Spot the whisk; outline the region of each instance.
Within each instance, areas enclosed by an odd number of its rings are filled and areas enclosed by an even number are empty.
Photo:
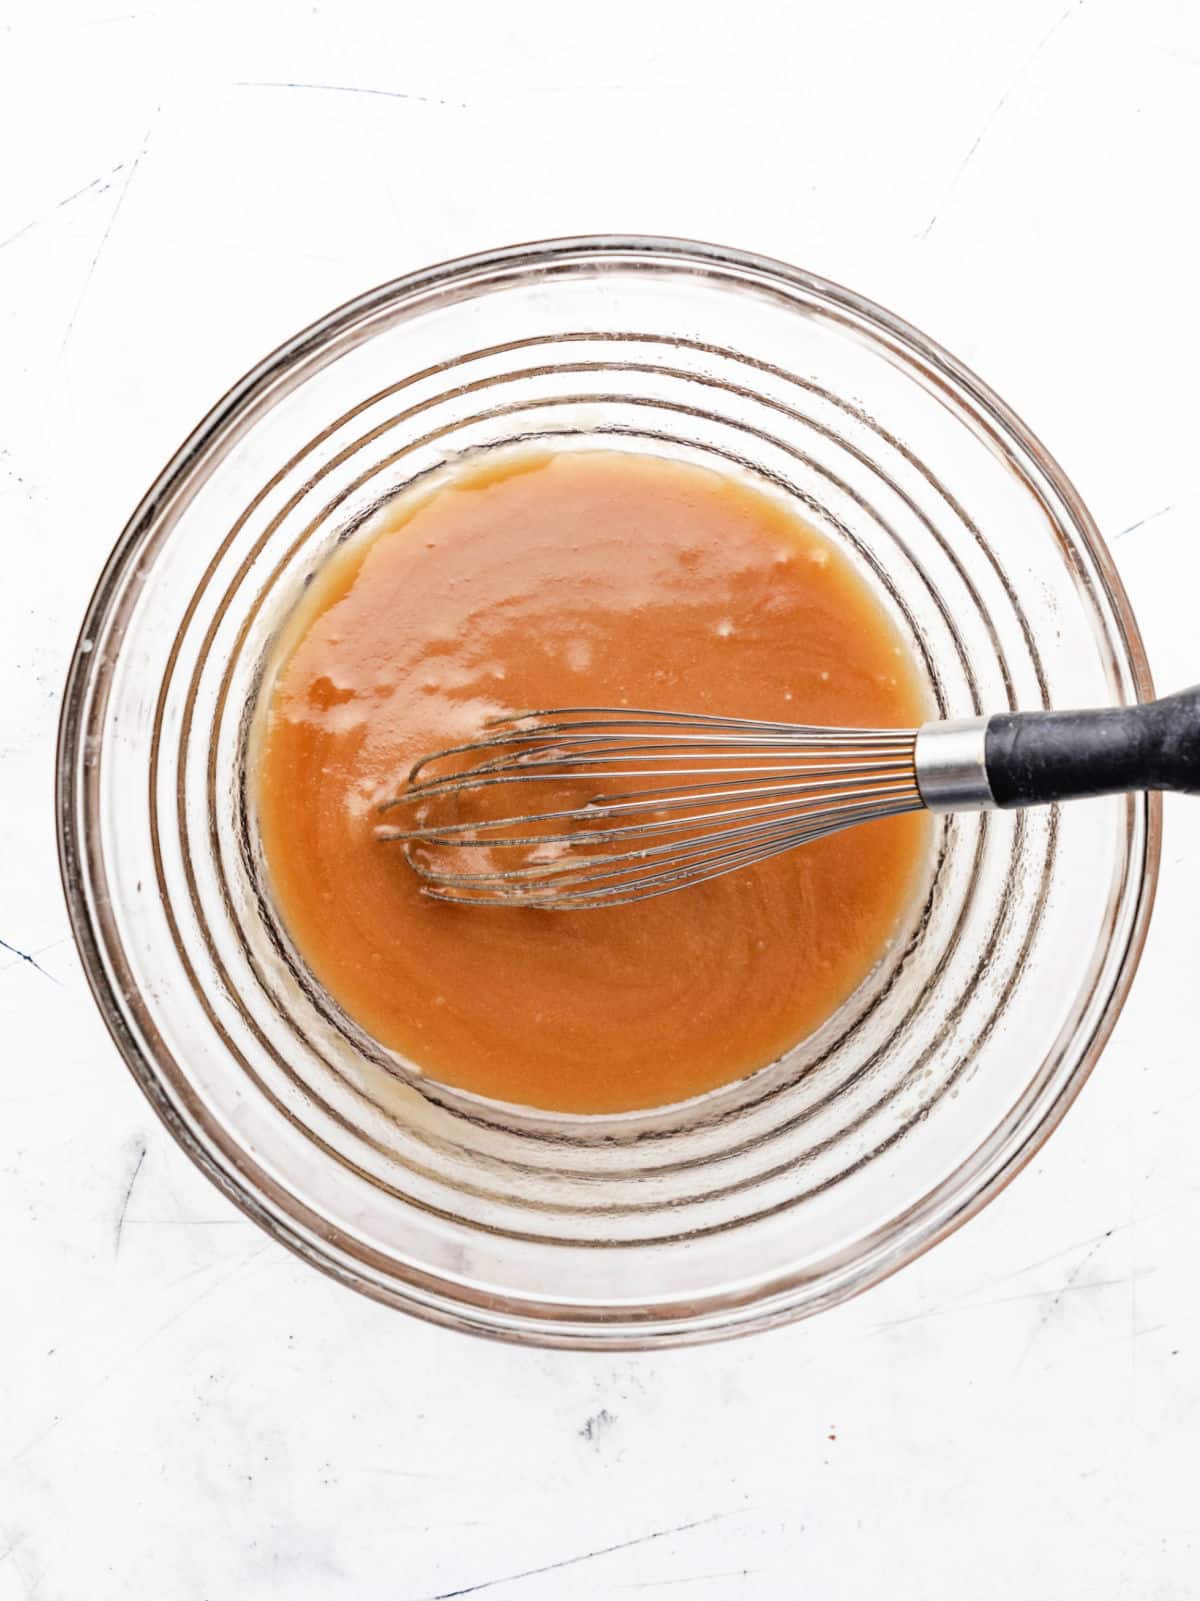
[[[546,710],[494,721],[473,741],[430,754],[412,768],[406,790],[380,807],[402,821],[378,828],[380,839],[401,842],[428,895],[461,904],[567,910],[621,905],[696,885],[854,826],[924,808],[935,813],[1033,806],[1079,797],[1152,789],[1200,793],[1200,690],[1198,686],[1152,703],[1107,709],[1018,713],[926,724],[914,730],[819,727],[709,715],[609,707]]]

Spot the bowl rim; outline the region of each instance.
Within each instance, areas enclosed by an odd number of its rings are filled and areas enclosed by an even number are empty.
[[[57,733],[55,793],[59,871],[71,929],[90,990],[119,1053],[164,1126],[194,1163],[244,1214],[308,1263],[372,1298],[440,1325],[521,1344],[609,1350],[658,1348],[730,1338],[793,1320],[849,1299],[912,1262],[989,1204],[1037,1154],[1075,1101],[1116,1025],[1142,956],[1157,887],[1161,853],[1161,796],[1152,792],[1145,799],[1145,848],[1140,876],[1129,884],[1134,903],[1124,952],[1072,1070],[1017,1146],[940,1220],[909,1217],[904,1236],[841,1271],[822,1296],[799,1303],[794,1285],[763,1299],[733,1306],[711,1303],[704,1312],[646,1325],[629,1312],[608,1322],[562,1316],[568,1309],[547,1301],[544,1311],[502,1309],[502,1317],[410,1279],[385,1283],[348,1264],[332,1245],[220,1162],[166,1092],[154,1059],[128,1025],[108,962],[102,921],[88,893],[87,844],[78,820],[84,768],[80,761],[98,662],[90,642],[102,634],[132,562],[160,515],[204,468],[210,454],[281,377],[353,325],[392,304],[479,273],[536,271],[583,257],[668,258],[681,265],[763,276],[826,302],[907,350],[968,399],[1000,432],[1015,440],[1063,503],[1097,569],[1138,699],[1153,698],[1154,686],[1142,636],[1110,553],[1087,507],[1059,464],[1033,432],[980,377],[918,328],[854,290],[770,256],[685,238],[639,234],[597,234],[546,238],[454,257],[386,281],[341,303],[275,347],[230,387],[192,429],[143,494],[108,555],[84,612],[68,666]],[[920,1201],[918,1210],[933,1208],[944,1181]]]

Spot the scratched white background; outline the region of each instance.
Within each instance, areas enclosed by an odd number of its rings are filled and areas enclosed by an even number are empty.
[[[667,1356],[607,1358],[514,1351],[435,1331],[351,1295],[272,1245],[190,1169],[135,1090],[93,1011],[69,938],[55,867],[51,783],[55,717],[74,629],[100,563],[150,475],[219,392],[294,328],[373,283],[452,254],[540,236],[607,229],[689,234],[779,255],[857,287],[923,326],[988,378],[1059,454],[1112,541],[1164,688],[1199,679],[1197,177],[1200,131],[1200,9],[1190,0],[928,0],[755,4],[458,0],[452,5],[0,1],[0,1172],[0,1601],[407,1601],[478,1594],[513,1601],[654,1594],[690,1601],[1191,1598],[1200,1593],[1200,1062],[1200,803],[1168,805],[1163,886],[1142,970],[1120,1025],[1080,1102],[1040,1158],[982,1217],[895,1280],[822,1319],[749,1342]]]

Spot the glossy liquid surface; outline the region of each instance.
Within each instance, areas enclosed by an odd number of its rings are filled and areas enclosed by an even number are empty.
[[[325,565],[287,628],[266,706],[255,777],[261,837],[273,893],[294,946],[343,1009],[378,1040],[436,1079],[497,1099],[568,1112],[617,1112],[691,1097],[767,1064],[828,1019],[872,970],[899,926],[923,875],[929,827],[923,814],[870,824],[685,891],[624,907],[569,912],[451,907],[426,898],[399,848],[377,840],[378,804],[401,788],[410,765],[430,750],[477,736],[484,719],[541,706],[621,704],[833,725],[916,726],[928,713],[916,667],[871,589],[836,549],[777,500],[734,478],[648,456],[590,451],[522,456],[461,473],[426,495],[402,497]]]

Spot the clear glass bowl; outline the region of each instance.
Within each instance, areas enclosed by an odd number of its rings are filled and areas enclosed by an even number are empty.
[[[1151,692],[1147,663],[1120,582],[1085,507],[1038,441],[979,380],[917,331],[849,291],[777,262],[670,239],[596,237],[507,249],[446,264],[380,287],[327,316],[271,355],[224,397],[168,464],[124,530],[89,607],[68,679],[58,770],[61,860],[73,926],[95,996],[130,1069],[181,1146],[241,1208],[306,1259],[374,1297],[456,1327],[518,1340],[584,1347],[650,1346],[727,1336],[816,1311],[895,1271],[982,1206],[1038,1149],[1079,1090],[1117,1015],[1144,940],[1158,865],[1158,797],[1096,800],[1056,811],[953,819],[940,826],[930,888],[906,938],[821,1033],[751,1078],[680,1106],[608,1118],[554,1117],[441,1088],[360,1035],[307,973],[276,924],[262,874],[245,763],[251,713],[276,629],[324,554],[382,502],[457,456],[532,441],[579,449],[630,447],[743,470],[787,495],[874,578],[923,661],[942,714],[1132,701]]]

